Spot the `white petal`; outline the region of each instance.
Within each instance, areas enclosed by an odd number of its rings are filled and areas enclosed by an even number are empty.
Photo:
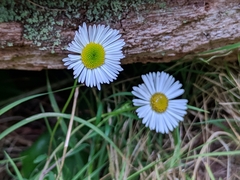
[[[100,83],[97,83],[97,87],[100,92],[101,88]]]
[[[87,23],[83,23],[83,27],[81,27],[79,28],[80,32],[81,34],[82,32],[81,37],[81,39],[79,36],[79,39],[85,47],[90,41],[89,42],[89,37],[88,30],[86,24]]]
[[[175,112],[168,109],[166,112],[174,119],[178,121],[182,121],[183,120],[183,116],[180,115],[176,113]]]
[[[171,123],[173,127],[174,128],[178,126],[179,125],[179,121],[172,117],[168,112],[167,110],[166,112],[164,112],[165,117],[168,119],[169,123]],[[173,130],[172,128],[171,132]]]
[[[134,106],[141,106],[146,105],[150,105],[150,102],[145,100],[139,99],[133,99],[133,102]]]
[[[80,60],[80,55],[75,55],[69,54],[68,56],[71,61],[76,60]]]
[[[167,91],[166,94],[169,93],[170,94],[178,90],[182,87],[182,84],[179,83],[179,81],[177,81],[171,85]]]
[[[81,36],[78,31],[77,33],[76,31],[76,35],[73,42],[71,43],[69,48],[72,48],[73,45],[75,49],[75,51],[73,52],[80,53],[82,52],[82,50],[86,44],[83,44],[82,40],[81,42]]]
[[[138,113],[139,118],[141,118],[145,117],[149,114],[151,113],[151,107],[149,105],[145,105],[140,107],[135,111]]]
[[[84,67],[83,64],[80,63],[73,68],[74,72],[73,71],[74,77],[74,79],[78,77],[82,71]]]
[[[111,72],[113,74],[118,75],[120,71],[124,70],[121,68],[122,67],[118,65],[118,67],[117,65],[115,69],[115,66],[113,66],[109,63],[105,63],[105,64],[101,66],[105,68],[109,71],[107,72]]]
[[[98,25],[97,27],[97,31],[96,36],[94,40],[94,42],[99,43],[100,43],[100,42],[102,38],[102,36],[103,38],[105,34],[108,29],[106,28],[102,25]]]
[[[109,29],[106,34],[105,37],[101,42],[101,43],[103,46],[108,45],[108,44],[113,42],[120,38],[122,36],[118,34],[119,32],[119,31],[111,29]]]
[[[63,62],[67,62],[70,61],[70,58],[67,57],[67,58],[62,59]]]
[[[91,77],[92,73],[91,72],[92,70],[91,69],[87,69],[85,82],[86,86],[90,87],[88,86],[92,87],[91,84]]]
[[[93,42],[94,36],[93,29],[94,28],[90,25],[88,29],[89,39],[90,42]]]
[[[150,114],[152,114],[151,120],[149,126],[150,130],[155,130],[156,129],[156,125],[157,121],[155,114],[156,115],[154,112]]]
[[[108,37],[112,32],[112,30],[108,28],[110,27],[108,26],[106,27],[105,27],[99,37],[99,44],[101,44],[105,41],[104,40],[108,38]]]
[[[109,53],[105,55],[106,61],[108,60],[113,61],[120,62],[118,61],[124,57],[123,54],[118,53],[120,54],[116,54],[112,53],[112,54]]]
[[[92,77],[91,82],[92,86],[90,87],[97,86],[95,85],[99,84],[99,82],[97,83],[98,78],[97,78],[96,74],[96,70],[94,68],[92,71]]]
[[[156,124],[156,128],[155,131],[158,132],[163,133],[163,127],[161,119],[162,119],[161,115],[159,114],[155,114],[157,115],[156,119],[158,120]]]
[[[163,117],[161,113],[159,116],[159,123],[158,121],[159,125],[160,129],[159,128],[160,131],[158,132],[164,133],[168,130],[167,129],[165,121],[164,116]]]
[[[109,45],[104,45],[106,46],[103,45],[104,48],[107,52],[109,50],[110,51],[118,49],[123,47],[125,44],[124,40],[120,39],[119,40],[112,43],[110,44],[109,42]]]
[[[132,94],[141,99],[146,100],[150,100],[151,97],[150,94],[147,93],[142,89],[138,87],[133,87],[133,89]]]
[[[149,123],[150,123],[151,119],[148,117],[144,117],[142,121],[143,125],[144,123],[147,128]]]
[[[171,103],[181,105],[185,105],[189,102],[188,101],[187,99],[173,99],[175,100],[170,100]]]
[[[145,125],[146,127],[150,127],[151,122],[153,121],[152,116],[153,116],[153,112],[149,113],[144,117],[149,120],[147,121],[146,121]]]
[[[173,119],[169,117],[169,121],[173,126],[173,128],[177,128],[175,127],[179,126],[179,122],[175,119]],[[169,114],[166,113],[168,118]]]
[[[80,76],[79,77],[78,82],[84,83],[86,79],[87,71],[86,67],[85,69],[84,67],[83,70]]]
[[[106,62],[106,64],[114,69],[116,69],[116,71],[121,71],[124,69],[120,66],[120,62],[115,62],[108,60],[110,61]]]
[[[156,82],[157,86],[156,84],[157,88],[157,92],[163,92],[163,89],[165,85],[166,77],[166,73],[162,72],[160,73],[159,71],[157,74]]]
[[[169,111],[180,116],[183,116],[187,114],[187,111],[185,110],[175,108],[169,107],[168,110]]]
[[[168,104],[170,105],[168,106],[172,108],[186,110],[187,108],[187,102],[189,102],[185,99],[173,99],[175,100],[170,100]]]
[[[165,94],[167,92],[174,82],[175,78],[174,79],[171,75],[170,77],[168,73],[165,77],[166,78],[165,83],[163,86],[162,94],[163,92]]]
[[[71,43],[70,43],[68,48],[66,49],[69,51],[71,51],[77,53],[81,53],[81,52],[83,48],[83,46],[76,43],[78,42],[76,41],[78,38],[74,38],[77,39]]]
[[[156,91],[154,87],[152,76],[152,74],[150,73],[146,75],[142,75],[143,82],[145,83],[147,88],[148,88],[149,93],[153,95]]]
[[[156,123],[156,127],[155,131],[158,132],[160,132],[160,125],[158,116],[158,114],[156,118],[158,121]]]
[[[80,61],[72,61],[72,62],[68,67],[67,69],[72,69],[73,67],[79,65],[77,64],[81,64]],[[66,64],[67,63],[63,64],[66,65]]]
[[[111,37],[105,40],[106,41],[102,43],[103,47],[106,48],[111,48],[111,46],[113,47],[116,46],[120,46],[117,44],[122,44],[121,40],[120,42],[116,41],[122,36],[120,35],[116,35],[118,36]]]
[[[162,113],[163,118],[164,117],[167,128],[168,131],[172,131],[174,128],[173,124],[171,123],[176,120],[173,119],[169,117],[171,116],[167,116],[167,113]]]
[[[166,94],[166,96],[169,98],[167,99],[172,99],[177,97],[183,94],[184,92],[184,90],[182,89],[178,89],[180,90],[176,90],[176,91],[171,93],[167,91]]]
[[[102,80],[98,82],[100,83],[106,83],[110,81],[108,79],[105,72],[100,68],[96,68],[95,70],[96,72],[96,76],[100,79],[98,80]]]
[[[108,76],[109,81],[113,81],[111,80],[116,79],[116,74],[113,73],[115,72],[112,72],[106,65],[102,65],[104,66],[101,66],[101,68]]]

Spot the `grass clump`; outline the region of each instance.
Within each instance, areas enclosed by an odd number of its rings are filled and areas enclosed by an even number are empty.
[[[51,107],[50,111],[42,103],[38,103],[40,112],[30,115],[11,125],[0,133],[3,149],[1,164],[7,167],[7,171],[10,176],[19,179],[55,179],[59,178],[66,179],[168,179],[237,179],[239,175],[239,156],[240,152],[239,143],[240,130],[239,121],[239,97],[240,87],[239,66],[238,62],[217,62],[211,61],[205,62],[197,60],[190,62],[181,61],[165,64],[142,64],[126,65],[118,81],[108,85],[103,85],[103,90],[99,91],[74,84],[71,79],[71,75],[65,77],[70,77],[68,82],[75,85],[54,86],[51,75],[47,76],[46,93],[38,93],[13,101],[8,106],[4,105],[0,110],[2,116],[18,106],[35,99],[45,96],[45,100]],[[189,109],[184,121],[171,133],[165,135],[151,131],[143,125],[136,115],[132,102],[131,88],[141,82],[140,75],[148,72],[161,71],[163,70],[171,74],[183,83],[185,91],[183,97],[189,100]],[[14,157],[5,145],[8,137],[14,136],[14,132],[38,120],[45,129],[44,134],[20,155]],[[68,126],[71,120],[73,125]],[[78,90],[78,95],[74,94]],[[67,144],[66,139],[70,140]],[[61,101],[60,97],[64,97]]]

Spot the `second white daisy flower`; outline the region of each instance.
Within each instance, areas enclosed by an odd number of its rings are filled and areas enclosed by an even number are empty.
[[[164,72],[158,72],[156,73],[151,73],[144,75],[142,75],[143,83],[138,86],[133,87],[132,94],[138,98],[133,100],[134,106],[138,106],[138,109],[136,110],[138,117],[143,119],[142,122],[148,127],[152,130],[156,130],[156,132],[167,133],[177,127],[180,121],[183,121],[183,118],[186,113],[187,105],[188,100],[184,99],[173,99],[183,94],[185,90],[181,89],[182,85],[179,81],[175,81],[174,77]]]
[[[78,82],[85,83],[86,86],[91,87],[98,86],[96,87],[100,90],[101,87],[100,84],[109,83],[116,79],[119,73],[122,69],[120,61],[124,56],[122,52],[122,48],[125,44],[124,40],[119,38],[121,37],[118,30],[112,30],[109,26],[99,25],[97,26],[95,25],[87,27],[84,22],[82,27],[80,26],[78,31],[76,32],[74,40],[69,45],[68,50],[79,54],[69,54],[68,57],[63,59],[64,65],[69,67],[67,69],[73,69],[74,78],[78,78]]]

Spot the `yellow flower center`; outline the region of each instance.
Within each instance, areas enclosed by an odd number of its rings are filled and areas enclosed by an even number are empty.
[[[83,48],[81,55],[82,61],[85,67],[89,69],[94,69],[98,67],[99,67],[104,64],[105,56],[105,52],[103,46],[99,44],[93,43],[92,42],[88,44]]]
[[[168,106],[168,99],[164,94],[160,93],[156,93],[151,97],[150,102],[151,106],[153,110],[159,113],[161,113],[165,112]]]

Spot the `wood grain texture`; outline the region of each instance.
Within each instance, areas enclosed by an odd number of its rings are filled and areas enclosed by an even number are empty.
[[[122,64],[126,64],[139,62],[143,63],[152,62],[156,63],[167,62],[180,59],[184,57],[193,58],[197,53],[235,43],[240,42],[240,3],[236,0],[229,1],[225,0],[205,1],[197,4],[193,2],[189,5],[173,6],[168,9],[156,9],[149,11],[144,11],[136,13],[133,12],[127,15],[125,19],[121,20],[118,24],[111,24],[110,27],[119,29],[126,44],[123,50],[126,57],[122,60]],[[37,70],[46,69],[61,69],[65,68],[61,60],[68,55],[68,51],[61,49],[65,46],[73,39],[75,30],[65,28],[61,33],[62,45],[54,47],[55,54],[47,50],[39,50],[41,47],[36,46],[30,41],[23,38],[23,24],[15,22],[10,23],[0,23],[0,69],[7,69]],[[234,51],[230,56],[225,57],[226,60],[236,60],[237,56]]]

